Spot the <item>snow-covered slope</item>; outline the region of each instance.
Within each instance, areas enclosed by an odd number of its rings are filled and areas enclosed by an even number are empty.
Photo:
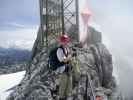
[[[11,88],[16,85],[20,83],[20,82],[24,76],[25,75],[25,71],[21,71],[23,72],[14,73],[12,74],[0,75],[0,100],[6,100],[6,98],[9,94],[11,91],[7,92],[6,91],[6,90]]]

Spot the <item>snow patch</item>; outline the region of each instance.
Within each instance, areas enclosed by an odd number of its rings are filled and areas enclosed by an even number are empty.
[[[6,98],[10,93],[12,91],[6,92],[5,91],[7,90],[20,83],[20,82],[24,76],[25,75],[25,71],[23,71],[21,72],[14,73],[12,74],[0,75],[0,100],[6,100]]]

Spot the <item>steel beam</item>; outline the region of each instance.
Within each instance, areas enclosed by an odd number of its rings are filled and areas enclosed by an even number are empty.
[[[40,18],[41,34],[42,32],[41,37],[41,41],[43,46],[44,45],[48,47],[49,43],[50,43],[50,39],[48,38],[52,37],[56,37],[55,38],[60,34],[66,34],[68,31],[69,27],[71,27],[73,25],[77,25],[78,28],[78,0],[40,0]]]

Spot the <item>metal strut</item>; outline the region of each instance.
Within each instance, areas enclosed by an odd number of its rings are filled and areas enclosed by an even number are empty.
[[[44,46],[48,47],[50,44],[50,40],[52,39],[56,39],[58,35],[68,33],[69,28],[73,25],[77,25],[77,31],[78,29],[78,0],[40,0],[40,20],[41,36],[41,42],[42,46]]]
[[[61,0],[61,7],[62,11],[61,9],[62,13],[62,34],[65,34],[65,30],[64,21],[64,0]]]

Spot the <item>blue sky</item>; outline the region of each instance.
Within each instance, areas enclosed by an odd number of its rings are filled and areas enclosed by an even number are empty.
[[[20,26],[23,25],[31,25],[38,24],[39,22],[39,14],[38,10],[39,12],[38,5],[38,0],[1,0],[0,3],[0,10],[1,14],[0,19],[0,29],[13,28],[13,26],[17,28],[18,28],[20,24]],[[18,24],[18,27],[17,26]]]
[[[125,62],[128,67],[124,67],[125,72],[123,73],[128,73],[127,76],[126,78],[130,80],[128,77],[132,75],[130,71],[128,70],[133,70],[133,66],[132,62],[133,54],[132,52],[133,48],[133,38],[132,40],[133,34],[133,27],[132,29],[133,23],[133,8],[132,3],[133,5],[133,0],[88,0],[88,5],[91,9],[92,13],[92,22],[96,24],[102,32],[102,34],[104,38],[104,42],[107,46],[113,55],[116,60],[116,69],[121,70],[120,65],[117,69],[118,62],[119,63],[121,63],[119,59],[121,59]],[[5,47],[19,47],[29,49],[31,49],[35,39],[39,23],[39,3],[38,5],[39,0],[1,0],[0,3],[0,36],[0,46]],[[120,72],[121,76],[121,80],[124,77],[122,71]],[[122,84],[123,83],[130,85],[126,80],[126,82],[122,80]],[[78,1],[82,2],[82,0]]]
[[[22,48],[31,49],[35,39],[37,31],[37,27],[39,24],[39,9],[38,0],[1,0],[0,3],[0,14],[1,12],[0,19],[0,36],[1,34],[0,41],[0,46],[5,47],[15,47]]]
[[[7,27],[9,28],[14,25],[14,26],[18,24],[26,25],[30,25],[39,24],[39,9],[38,4],[39,0],[1,0],[0,3],[0,10],[1,14],[0,19],[0,27],[1,29]],[[99,2],[96,0],[89,0],[89,5],[94,13],[94,18],[95,16],[100,17],[95,19],[100,20],[101,17],[106,17],[114,15],[121,16],[125,16],[125,14],[129,16],[132,16],[133,14],[132,12],[133,6],[132,7],[133,1],[131,0],[100,0],[100,2]]]

